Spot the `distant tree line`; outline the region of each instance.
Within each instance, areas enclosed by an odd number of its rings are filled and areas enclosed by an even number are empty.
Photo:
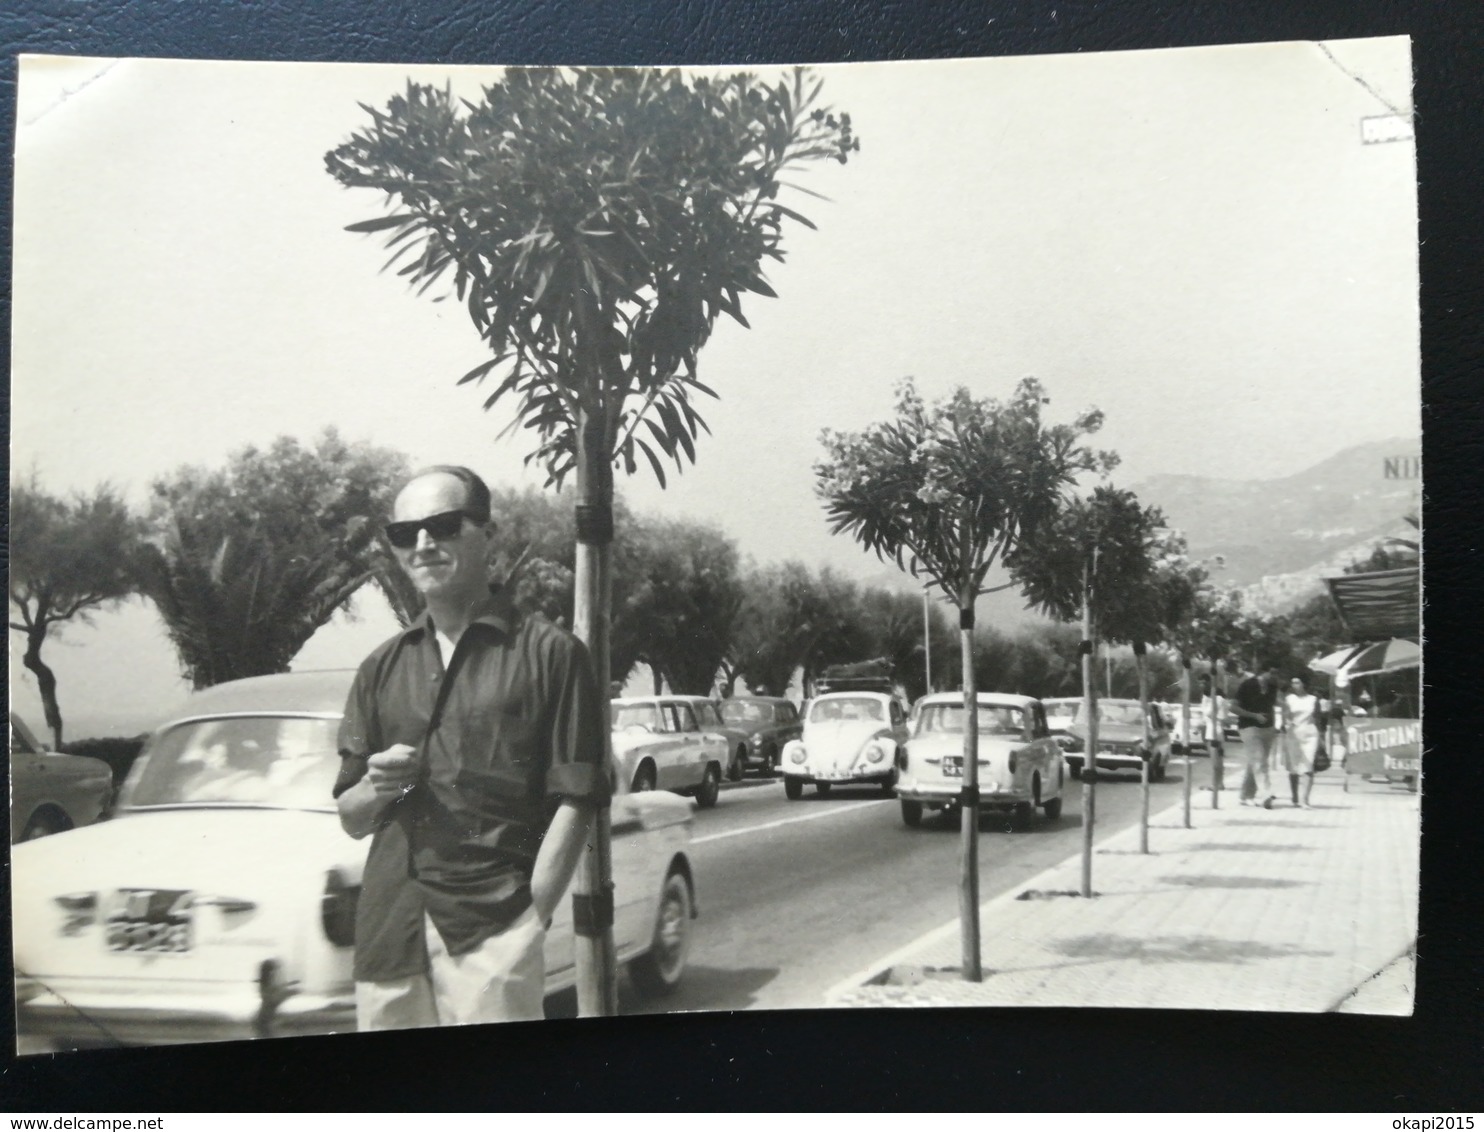
[[[142,512],[132,512],[111,485],[66,498],[48,493],[34,476],[12,487],[10,550],[11,628],[25,638],[24,665],[35,675],[54,744],[62,746],[63,722],[54,675],[42,656],[42,644],[66,625],[136,594],[159,610],[185,678],[198,688],[239,677],[284,671],[311,636],[371,583],[404,625],[420,612],[420,603],[379,535],[380,520],[410,468],[402,454],[363,443],[349,443],[329,429],[309,445],[288,437],[237,452],[219,469],[184,466],[154,482]],[[957,630],[941,602],[899,589],[861,585],[829,568],[814,569],[799,561],[754,563],[714,525],[630,512],[619,499],[613,563],[612,674],[625,681],[641,663],[650,670],[656,691],[784,694],[797,683],[807,688],[827,665],[885,657],[909,698],[928,691],[924,643],[926,615],[936,690],[961,687]],[[560,624],[571,625],[576,537],[572,509],[547,492],[509,489],[495,492],[498,537],[491,578],[512,588],[518,608]],[[1077,627],[1038,623],[1010,632],[982,626],[973,635],[975,686],[1045,697],[1079,693]],[[1230,657],[1243,665],[1267,657],[1294,671],[1346,641],[1343,628],[1326,594],[1272,618],[1241,611],[1234,595]],[[1133,696],[1137,681],[1131,656],[1116,654],[1099,666],[1108,695]],[[1349,569],[1384,569],[1416,561],[1415,545],[1395,539]],[[1151,687],[1161,696],[1179,679],[1176,649],[1149,654]]]

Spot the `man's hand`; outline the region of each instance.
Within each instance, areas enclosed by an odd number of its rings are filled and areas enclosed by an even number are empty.
[[[358,839],[375,832],[389,806],[408,793],[416,784],[420,769],[414,748],[404,744],[394,744],[389,748],[368,757],[367,774],[338,798],[337,803],[343,829],[351,836]]]
[[[366,777],[379,799],[394,800],[403,796],[416,785],[419,769],[415,748],[405,744],[394,744],[385,750],[372,755],[368,759]]]

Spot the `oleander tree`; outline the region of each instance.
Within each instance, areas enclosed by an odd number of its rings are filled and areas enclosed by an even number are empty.
[[[1083,440],[1102,426],[1102,413],[1089,409],[1069,423],[1051,424],[1042,418],[1048,398],[1040,382],[1027,377],[1009,400],[977,399],[964,386],[930,406],[909,379],[899,385],[892,418],[855,433],[827,430],[821,435],[826,457],[815,465],[816,491],[824,503],[831,532],[849,534],[881,559],[888,560],[948,598],[959,610],[962,683],[965,708],[960,895],[964,979],[980,981],[977,854],[977,725],[973,641],[976,599],[990,590],[988,573],[1061,512],[1063,496],[1083,473],[1110,470],[1117,457],[1088,448]]]
[[[1133,493],[1100,483],[1088,496],[1066,501],[1051,521],[1044,523],[1011,554],[1008,565],[1032,605],[1059,622],[1081,619],[1083,627],[1083,717],[1086,727],[1083,779],[1083,830],[1082,895],[1091,897],[1093,846],[1096,817],[1096,762],[1099,717],[1092,662],[1100,640],[1132,643],[1158,639],[1153,548],[1163,520],[1157,509],[1143,506]]]
[[[45,721],[56,749],[62,746],[64,721],[57,694],[57,676],[41,655],[45,642],[61,635],[69,623],[90,623],[92,614],[120,603],[134,592],[133,564],[138,551],[142,527],[115,489],[106,484],[64,497],[46,492],[34,473],[27,479],[12,486],[9,512],[8,575],[11,612],[10,629],[23,635],[25,642],[22,664],[36,679]]]
[[[680,467],[695,459],[698,434],[707,428],[693,401],[716,393],[699,378],[699,355],[722,314],[746,327],[742,295],[775,296],[764,263],[783,261],[786,227],[813,224],[791,205],[790,175],[820,161],[844,161],[859,147],[848,117],[820,105],[823,80],[801,68],[773,82],[748,74],[688,75],[678,70],[509,68],[472,103],[455,98],[450,90],[412,83],[381,110],[364,106],[371,120],[326,156],[327,169],[342,185],[380,192],[389,211],[350,228],[385,235],[399,273],[422,292],[446,282],[434,299],[454,298],[465,307],[489,354],[459,382],[493,385],[483,404],[515,403],[515,421],[534,441],[526,459],[545,469],[549,485],[577,481],[574,630],[591,649],[601,687],[609,682],[613,468],[632,474],[643,459],[663,486],[667,458]],[[616,1013],[616,971],[609,925],[596,936],[579,939],[579,998],[584,1014]],[[579,894],[604,892],[609,881],[609,814],[602,808],[578,886]]]

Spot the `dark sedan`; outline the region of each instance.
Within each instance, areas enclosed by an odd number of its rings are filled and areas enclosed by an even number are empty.
[[[745,769],[753,769],[771,777],[776,771],[784,744],[802,736],[802,722],[798,711],[791,701],[781,697],[741,696],[722,700],[720,706],[722,718],[728,726],[746,735]]]

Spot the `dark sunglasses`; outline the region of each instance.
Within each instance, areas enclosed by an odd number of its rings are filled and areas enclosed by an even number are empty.
[[[480,522],[461,510],[454,510],[436,514],[417,520],[392,522],[385,525],[384,532],[389,543],[397,549],[411,549],[417,545],[419,531],[426,530],[430,537],[438,542],[450,540],[460,535],[465,518]]]

